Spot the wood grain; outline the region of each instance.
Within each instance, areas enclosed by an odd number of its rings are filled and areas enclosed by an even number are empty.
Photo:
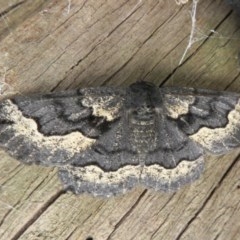
[[[0,0],[0,87],[7,84],[15,94],[24,94],[54,91],[80,87],[106,85],[125,86],[138,80],[146,80],[162,85],[186,86],[224,90],[228,89],[240,93],[240,65],[239,58],[240,44],[239,17],[222,1],[200,0],[197,9],[197,28],[195,33],[196,41],[190,49],[183,63],[178,64],[187,45],[191,28],[191,1],[185,5],[177,5],[174,0],[110,0],[71,0],[34,1],[20,0],[8,1]],[[57,177],[56,170],[37,166],[25,166],[12,159],[2,149],[0,156],[0,240],[14,239],[29,240],[35,239],[107,240],[136,239],[150,240],[226,239],[235,240],[240,239],[240,170],[239,149],[224,157],[206,158],[206,170],[199,180],[175,193],[167,193],[148,191],[139,187],[126,195],[108,199],[95,198],[87,195],[76,196],[63,190]],[[12,94],[5,90],[2,97]]]

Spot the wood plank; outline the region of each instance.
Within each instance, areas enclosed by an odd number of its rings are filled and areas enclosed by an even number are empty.
[[[240,33],[238,16],[222,1],[200,0],[197,9],[197,31],[195,36],[197,40],[190,48],[183,63],[178,65],[187,45],[191,28],[190,12],[192,1],[185,5],[177,5],[174,0],[169,1],[165,0],[110,0],[85,0],[25,1],[15,0],[10,3],[0,0],[0,83],[10,85],[14,93],[27,94],[35,92],[46,92],[79,87],[104,85],[125,86],[138,80],[146,80],[163,85],[188,86],[240,92],[239,49]],[[147,191],[140,187],[123,196],[107,199],[95,198],[85,194],[78,196],[65,192],[57,178],[56,169],[33,166],[24,166],[7,155],[4,151],[0,151],[0,239],[40,239],[59,239],[84,240],[92,238],[93,240],[148,239],[240,239],[240,209],[239,149],[230,154],[220,158],[212,157],[206,158],[206,170],[199,180],[175,193],[167,193]],[[10,92],[4,92],[3,97]]]
[[[0,1],[0,14],[1,18],[0,25],[0,40],[4,38],[6,35],[10,34],[14,34],[14,30],[20,25],[29,17],[35,14],[36,14],[43,8],[46,1],[42,0],[37,0],[34,4],[28,1],[18,0],[12,0],[11,2],[7,1]]]
[[[205,204],[204,206],[191,223],[181,234],[181,239],[192,239],[196,232],[201,236],[201,239],[207,239],[210,235],[212,239],[239,239],[240,237],[239,217],[240,211],[239,193],[240,183],[240,160],[239,155],[238,157],[229,168],[228,170],[222,178],[212,195]]]
[[[0,165],[1,169],[0,180],[1,187],[0,198],[0,239],[11,239],[20,234],[23,230],[27,226],[50,204],[62,193],[62,187],[59,182],[56,175],[56,169],[47,169],[43,167],[33,166],[24,166],[20,164],[1,151],[1,158]]]

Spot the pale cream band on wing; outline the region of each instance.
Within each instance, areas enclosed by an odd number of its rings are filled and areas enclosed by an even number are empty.
[[[146,185],[146,181],[144,181],[144,177],[152,180],[147,182],[152,182],[156,184],[155,186],[153,185],[148,185],[147,183],[148,186],[157,190],[160,190],[162,185],[168,186],[170,190],[171,188],[171,184],[175,182],[176,183],[180,185],[177,187],[180,187],[181,182],[180,180],[185,180],[185,183],[190,182],[195,179],[199,177],[201,172],[202,172],[204,163],[204,157],[200,157],[194,161],[190,161],[182,160],[175,168],[171,169],[167,169],[157,164],[154,164],[150,166],[145,166],[141,174],[141,178]]]
[[[62,167],[62,169],[66,170],[74,176],[78,177],[80,182],[88,182],[94,184],[104,184],[108,185],[121,183],[126,182],[131,178],[138,179],[140,184],[146,185],[144,181],[145,177],[156,180],[157,185],[164,185],[168,184],[171,185],[171,182],[178,181],[183,178],[187,178],[191,179],[197,172],[197,177],[200,175],[204,161],[202,157],[194,161],[181,161],[175,168],[171,169],[166,169],[160,165],[156,164],[149,166],[144,166],[140,165],[136,166],[125,166],[115,171],[111,171],[107,172],[96,166],[76,167],[69,165]],[[158,190],[157,186],[149,186]]]
[[[128,178],[132,178],[139,179],[141,172],[142,166],[138,165],[139,166],[134,166],[130,165],[122,167],[115,171],[110,171],[108,172],[103,170],[99,167],[97,166],[91,165],[84,167],[74,167],[70,165],[65,165],[67,166],[62,167],[62,169],[66,170],[74,176],[78,177],[82,182],[88,182],[94,184],[104,184],[109,185],[114,184],[118,184],[122,182],[127,182]]]
[[[224,146],[224,140],[227,138],[231,139],[231,138],[239,142],[240,142],[240,140],[235,137],[234,135],[237,130],[240,129],[240,99],[234,110],[231,111],[228,115],[228,122],[226,126],[224,127],[212,129],[205,127],[200,128],[196,133],[190,136],[189,137],[200,144],[205,148],[211,151],[212,147],[214,143],[221,142]],[[225,145],[226,150],[230,149],[231,148]]]
[[[187,96],[179,95],[181,96],[176,95],[172,95],[166,94],[165,97],[165,104],[167,104],[163,106],[167,109],[167,114],[172,118],[176,119],[180,116],[188,113],[189,111],[189,105],[193,103],[195,99],[194,96]]]
[[[112,121],[116,118],[122,103],[120,98],[119,101],[115,106],[109,107],[108,106],[106,110],[106,106],[113,100],[114,100],[115,96],[99,96],[95,97],[90,95],[88,96],[86,95],[82,100],[81,102],[83,106],[92,108],[93,110],[93,115],[95,116],[102,117],[106,118],[107,121]]]
[[[88,138],[84,136],[79,132],[74,132],[67,134],[63,136],[46,136],[39,132],[37,126],[36,122],[32,119],[24,117],[22,113],[15,104],[13,104],[10,100],[6,100],[3,111],[6,115],[7,119],[14,122],[14,124],[8,126],[8,128],[14,131],[14,137],[20,136],[24,136],[24,138],[31,142],[35,144],[40,148],[45,147],[50,150],[54,151],[63,149],[67,151],[70,157],[76,153],[85,149],[95,143],[95,140]]]

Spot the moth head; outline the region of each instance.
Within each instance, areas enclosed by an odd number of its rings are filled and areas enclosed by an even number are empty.
[[[137,82],[131,85],[128,90],[127,92],[127,96],[126,107],[131,115],[131,116],[134,121],[143,122],[152,122],[155,114],[155,109],[158,104],[159,99],[158,94],[159,94],[158,89],[154,84],[147,82],[142,82]]]

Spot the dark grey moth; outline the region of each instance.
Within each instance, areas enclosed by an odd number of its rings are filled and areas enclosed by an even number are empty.
[[[138,184],[157,190],[174,191],[199,177],[203,169],[204,163],[203,158],[204,154],[223,154],[235,148],[240,146],[240,95],[232,93],[188,88],[159,88],[148,82],[137,82],[126,88],[117,88],[105,87],[91,88],[27,97],[19,96],[12,99],[5,100],[0,103],[0,146],[4,148],[14,157],[23,163],[30,164],[34,163],[46,166],[55,166],[59,168],[59,176],[65,186],[76,194],[86,192],[99,196],[110,196],[126,192]]]

